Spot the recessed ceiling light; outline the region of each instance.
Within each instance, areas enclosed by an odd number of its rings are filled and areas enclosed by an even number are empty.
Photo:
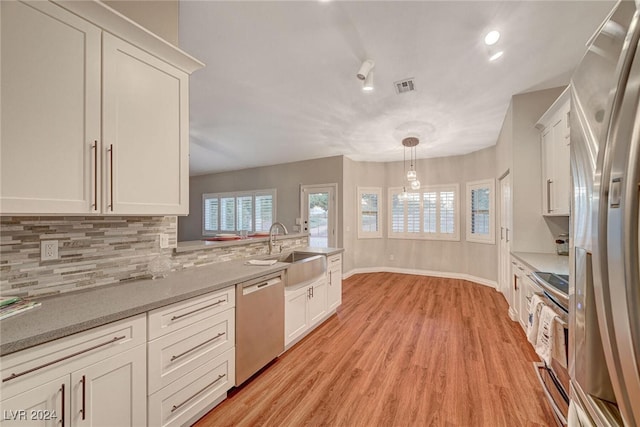
[[[491,56],[490,55],[489,61],[494,61],[498,59],[503,56],[504,51],[499,51],[497,52]]]
[[[496,30],[493,30],[486,34],[486,35],[484,39],[485,44],[490,46],[496,44],[500,37],[500,33]]]

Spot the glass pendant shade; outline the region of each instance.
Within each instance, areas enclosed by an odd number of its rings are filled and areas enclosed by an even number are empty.
[[[411,180],[411,188],[412,190],[416,190],[420,189],[420,181],[416,179],[415,178],[412,182]]]
[[[407,180],[411,182],[416,180],[417,178],[417,174],[415,170],[411,169],[408,171],[406,176]]]

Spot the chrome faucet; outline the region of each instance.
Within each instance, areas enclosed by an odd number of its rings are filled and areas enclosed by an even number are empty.
[[[278,226],[283,230],[285,236],[286,235],[288,234],[287,228],[280,222],[274,222],[271,226],[269,230],[269,255],[271,255],[273,251],[273,247],[275,246],[276,242],[276,236],[275,231]],[[282,250],[282,244],[280,247],[280,253]]]

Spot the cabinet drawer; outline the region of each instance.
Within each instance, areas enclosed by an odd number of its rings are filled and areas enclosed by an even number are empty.
[[[215,358],[235,345],[235,309],[230,309],[210,317],[190,326],[165,335],[148,343],[148,393],[151,394],[188,373],[196,367]]]
[[[328,264],[327,269],[333,269],[338,268],[339,265],[341,269],[341,261],[342,259],[341,254],[339,254],[328,257],[327,262]]]
[[[193,421],[195,417],[215,406],[216,400],[224,396],[233,385],[235,381],[235,349],[233,348],[214,359],[195,369],[159,391],[149,396],[148,403],[148,421],[150,426],[181,426]]]
[[[2,384],[2,398],[7,398],[60,376],[60,372],[68,372],[79,369],[130,349],[142,344],[146,343],[145,314],[134,317],[76,334],[5,356],[0,360]]]
[[[202,320],[213,315],[215,315],[235,306],[235,287],[231,286],[222,290],[199,297],[158,309],[152,311],[148,313],[148,332],[149,340],[151,340]]]

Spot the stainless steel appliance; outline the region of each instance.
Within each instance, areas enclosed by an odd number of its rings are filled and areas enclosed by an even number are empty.
[[[284,272],[270,274],[236,285],[236,386],[240,385],[284,351]]]
[[[566,317],[568,313],[569,300],[568,289],[568,276],[564,275],[545,272],[533,272],[530,277],[542,289],[542,293],[537,293],[542,299],[545,304],[551,306],[559,314],[564,324],[563,333],[565,352],[561,361],[554,356],[548,365],[546,361],[534,363],[538,377],[543,387],[544,392],[553,410],[558,426],[566,426],[568,416],[570,380],[567,368],[568,355],[566,351],[568,347],[568,329],[566,323]]]
[[[571,167],[573,184],[571,230],[570,330],[569,344],[572,405],[577,405],[576,413],[584,414],[575,424],[640,426],[640,320],[639,227],[638,207],[640,186],[640,54],[638,43],[640,36],[638,1],[620,1],[589,43],[587,52],[573,76],[571,84]]]

